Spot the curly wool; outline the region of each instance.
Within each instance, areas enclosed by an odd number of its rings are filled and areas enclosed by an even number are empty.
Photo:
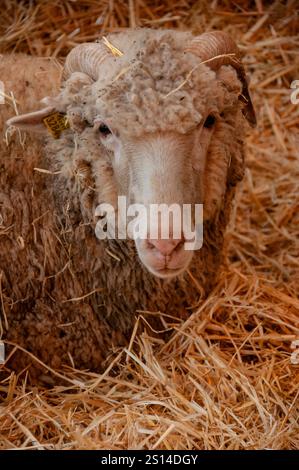
[[[199,64],[199,59],[190,53],[185,53],[183,44],[177,42],[171,33],[167,33],[157,38],[149,39],[142,50],[141,48],[133,58],[129,55],[127,60],[123,58],[113,58],[113,73],[109,82],[100,80],[91,84],[82,83],[82,79],[79,75],[73,76],[65,83],[65,87],[59,97],[59,107],[69,111],[75,106],[82,106],[82,118],[92,123],[96,117],[104,120],[114,129],[124,134],[138,136],[147,133],[161,131],[174,131],[182,133],[186,133],[198,125],[202,120],[207,108],[211,111],[216,110],[224,106],[228,94],[231,101],[231,92],[217,78],[216,73],[204,64]],[[233,83],[242,90],[233,70]],[[111,42],[115,37],[112,33]]]
[[[148,43],[137,59],[122,76],[103,89],[101,89],[101,84],[95,83],[93,93],[97,96],[96,107],[112,126],[138,136],[143,133],[161,131],[175,131],[186,133],[201,122],[207,103],[213,107],[217,107],[218,93],[206,93],[206,82],[215,82],[215,73],[206,67],[198,65],[198,59],[190,54],[183,55],[182,50],[175,49],[175,44],[171,37],[166,35],[159,39],[154,39]]]

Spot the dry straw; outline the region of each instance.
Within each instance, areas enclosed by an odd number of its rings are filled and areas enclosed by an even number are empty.
[[[62,57],[77,43],[95,40],[110,31],[131,26],[190,28],[197,33],[213,29],[222,29],[231,33],[243,50],[259,124],[247,141],[247,168],[244,181],[238,190],[237,199],[227,237],[226,260],[219,285],[206,301],[196,307],[186,323],[178,324],[165,311],[164,320],[165,329],[176,329],[166,342],[154,334],[146,333],[138,336],[135,329],[128,349],[112,351],[106,371],[101,375],[66,368],[52,373],[58,378],[65,377],[65,384],[42,389],[26,385],[26,370],[20,377],[10,372],[0,384],[0,448],[43,449],[292,449],[299,448],[298,417],[299,406],[298,365],[291,360],[292,346],[299,337],[299,186],[298,147],[299,105],[292,104],[290,98],[291,81],[299,78],[299,49],[297,0],[283,2],[245,1],[240,2],[179,0],[167,1],[131,0],[127,2],[114,0],[51,1],[36,0],[31,2],[7,0],[2,3],[0,22],[0,52],[20,51],[36,55]],[[140,311],[139,322],[146,321]],[[0,304],[3,297],[0,282]]]

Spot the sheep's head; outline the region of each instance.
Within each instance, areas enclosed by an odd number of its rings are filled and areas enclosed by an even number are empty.
[[[66,114],[70,129],[64,132],[58,140],[52,140],[49,145],[64,175],[72,179],[77,171],[85,185],[85,189],[96,204],[105,203],[116,205],[118,195],[126,196],[128,204],[141,204],[149,211],[151,205],[188,205],[203,204],[204,221],[213,219],[221,209],[227,188],[242,178],[243,170],[242,140],[243,136],[243,114],[252,124],[255,118],[237,48],[231,39],[222,33],[208,33],[192,39],[189,34],[165,33],[141,30],[142,42],[135,31],[124,55],[116,57],[101,43],[81,45],[74,49],[67,58],[65,68],[65,80],[59,97],[47,99],[48,108],[37,113],[12,119],[9,123],[22,128],[42,129],[41,118],[55,110]],[[167,278],[177,275],[186,269],[193,255],[193,251],[184,249],[188,240],[184,226],[178,231],[176,217],[182,217],[170,211],[167,216],[170,230],[166,240],[161,233],[162,215],[157,219],[156,235],[153,239],[149,220],[147,237],[135,239],[138,256],[148,270],[157,276]],[[122,35],[111,36],[111,43],[122,49]]]

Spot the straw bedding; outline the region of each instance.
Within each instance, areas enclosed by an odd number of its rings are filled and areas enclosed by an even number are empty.
[[[299,355],[296,351],[296,342],[299,338],[299,164],[298,147],[299,106],[291,103],[291,82],[299,77],[298,1],[266,2],[261,0],[240,2],[179,0],[162,2],[145,0],[115,1],[111,0],[55,1],[27,1],[5,0],[0,19],[0,52],[21,51],[34,55],[62,57],[77,43],[94,40],[107,31],[130,26],[190,28],[197,33],[212,29],[226,29],[238,42],[245,55],[245,64],[251,79],[251,90],[257,113],[258,126],[247,138],[247,168],[244,180],[238,190],[235,207],[227,234],[227,250],[220,282],[209,298],[195,308],[187,321],[179,323],[166,314],[163,318],[165,329],[175,328],[166,341],[149,332],[138,335],[134,333],[127,348],[111,351],[108,369],[101,375],[66,368],[51,372],[64,380],[64,384],[46,388],[33,387],[26,383],[26,370],[19,376],[6,369],[6,377],[0,384],[0,448],[77,449],[299,449],[298,417],[299,405]],[[0,268],[0,306],[3,299]],[[145,322],[141,311],[137,322]]]

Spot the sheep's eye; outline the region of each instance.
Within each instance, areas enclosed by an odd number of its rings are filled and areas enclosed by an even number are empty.
[[[206,119],[204,123],[204,127],[209,129],[213,127],[215,123],[216,120],[215,116],[211,115],[209,115]]]
[[[105,137],[109,135],[110,133],[111,135],[111,130],[109,128],[106,124],[101,124],[99,127],[99,131],[101,135]]]

